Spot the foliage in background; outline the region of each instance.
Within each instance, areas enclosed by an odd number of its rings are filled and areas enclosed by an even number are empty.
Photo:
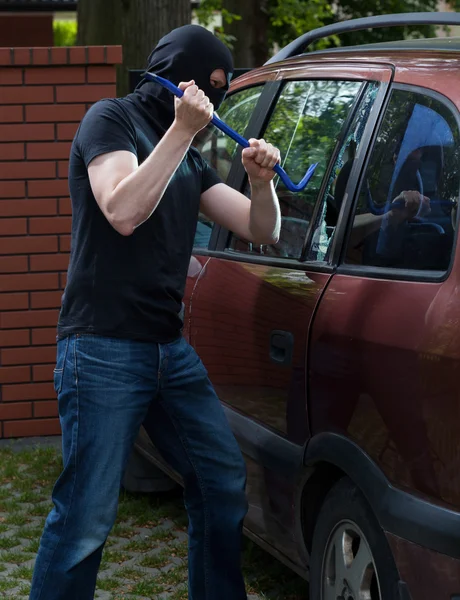
[[[211,23],[216,12],[220,12],[222,17],[222,21],[225,25],[229,25],[234,21],[241,20],[241,16],[230,11],[222,6],[222,0],[206,0],[201,2],[199,6],[195,10],[195,14],[201,25],[208,27]],[[236,39],[233,35],[225,33],[224,27],[220,28],[216,28],[215,33],[219,39],[226,43],[229,48],[233,50]]]
[[[266,36],[272,53],[278,47],[282,47],[300,35],[313,29],[336,22],[348,19],[395,13],[436,11],[438,7],[438,0],[343,0],[334,5],[328,0],[266,0],[258,4],[258,10],[266,14],[268,26]],[[331,46],[350,45],[390,41],[412,37],[432,37],[437,33],[434,26],[412,26],[367,30],[332,37],[319,41],[315,49]],[[230,0],[202,0],[196,15],[202,24],[209,24],[215,11],[225,10]],[[232,0],[231,5],[233,9],[232,14],[226,16],[221,30],[217,32],[225,42],[228,28],[232,29],[238,14],[235,4],[243,5],[249,0]],[[230,45],[233,49],[247,37],[240,28],[240,39],[232,39]],[[460,0],[452,0],[448,3],[455,10],[460,9]],[[252,23],[243,23],[249,32]],[[236,65],[248,67],[257,65]]]
[[[54,44],[56,46],[72,46],[76,44],[77,34],[77,24],[76,20],[54,20],[53,24]]]
[[[312,30],[334,21],[334,13],[331,4],[325,0],[270,0],[268,13],[270,19],[269,40],[272,46],[275,44],[281,47],[286,45],[304,33]],[[318,48],[323,48],[332,45],[339,45],[339,40],[335,37],[332,39],[323,40],[318,44]]]

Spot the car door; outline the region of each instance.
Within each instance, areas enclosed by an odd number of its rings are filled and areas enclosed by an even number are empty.
[[[191,305],[190,340],[203,360],[246,458],[248,469],[248,494],[250,506],[246,525],[250,532],[280,550],[294,562],[298,561],[294,533],[294,496],[305,444],[310,435],[306,393],[306,357],[309,327],[321,296],[333,272],[329,253],[346,189],[337,187],[337,172],[352,154],[356,160],[350,176],[353,181],[381,107],[392,72],[389,67],[375,67],[371,73],[369,67],[329,65],[312,64],[306,68],[279,72],[277,81],[267,84],[254,111],[248,130],[251,136],[261,136],[280,148],[283,166],[294,181],[300,180],[311,163],[318,162],[317,170],[306,190],[297,194],[290,193],[279,180],[275,181],[282,212],[281,240],[276,245],[258,247],[214,226],[210,251],[194,253],[202,268],[193,290]],[[240,153],[236,152],[229,173],[230,184],[248,194],[248,184],[240,164]]]
[[[393,88],[356,196],[342,262],[321,303],[312,332],[310,375],[310,415],[313,432],[333,431],[352,439],[375,461],[393,484],[456,506],[460,503],[458,476],[459,461],[458,442],[460,432],[458,414],[458,274],[452,268],[455,246],[456,213],[460,182],[460,114],[458,108],[443,95],[422,87],[397,83]],[[407,218],[394,202],[415,194],[429,198],[429,210],[421,210]],[[458,95],[458,85],[449,89]],[[421,67],[417,74],[423,82]]]

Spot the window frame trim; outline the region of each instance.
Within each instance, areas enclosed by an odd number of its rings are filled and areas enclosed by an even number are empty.
[[[285,258],[246,253],[229,249],[227,245],[231,232],[214,223],[208,248],[193,247],[193,255],[221,258],[243,262],[260,263],[268,266],[283,267],[305,271],[333,273],[338,263],[338,254],[334,251],[339,232],[341,244],[346,228],[346,224],[343,217],[344,205],[349,203],[348,196],[342,204],[332,248],[328,261],[309,261],[303,258],[307,255],[309,247],[307,240],[313,230],[312,225],[319,209],[320,201],[317,199],[312,219],[305,237],[301,258],[297,259]],[[357,98],[361,101],[368,84],[372,82],[377,82],[380,86],[374,105],[377,109],[376,116],[373,120],[366,123],[363,139],[371,140],[379,124],[386,100],[390,93],[390,89],[394,74],[394,67],[390,65],[384,65],[390,72],[389,80],[344,77],[314,77],[282,78],[275,80],[268,79],[264,82],[238,88],[234,93],[253,87],[263,85],[263,90],[246,129],[245,134],[250,131],[251,137],[259,137],[263,135],[275,109],[279,98],[286,84],[293,81],[341,81],[360,82],[361,86]],[[234,158],[226,183],[241,192],[246,181],[246,174],[241,163],[241,148],[239,148]],[[355,113],[359,103],[355,100],[340,133],[340,142],[343,143],[343,134],[351,124],[350,115]],[[342,145],[337,143],[327,169],[329,177],[333,162]],[[358,175],[360,175],[367,155],[367,150],[363,159],[359,161]],[[265,113],[258,114],[261,107],[266,107]],[[351,172],[347,190],[355,173]],[[321,190],[323,194],[319,194],[318,198],[323,197],[325,191]],[[325,184],[326,178],[324,178],[322,188]]]
[[[457,224],[454,235],[449,265],[446,271],[432,270],[403,269],[380,267],[368,265],[358,265],[348,264],[344,262],[346,255],[357,203],[362,187],[365,175],[376,144],[379,133],[394,91],[396,90],[428,96],[438,101],[450,110],[456,121],[460,139],[460,111],[450,98],[435,90],[418,85],[403,83],[391,83],[388,90],[388,94],[372,136],[365,159],[360,169],[360,174],[353,191],[353,200],[349,203],[349,212],[347,217],[336,270],[338,274],[397,281],[441,283],[450,277],[455,261],[458,239],[458,230],[460,223],[460,210],[457,215]]]
[[[332,169],[341,147],[346,137],[346,133],[364,96],[365,91],[370,83],[374,81],[380,85],[385,83],[379,80],[357,79],[346,77],[342,78],[318,77],[286,78],[278,80],[281,84],[275,103],[271,107],[270,113],[264,120],[263,126],[259,132],[258,137],[264,135],[269,124],[279,99],[288,83],[297,83],[303,81],[311,82],[318,81],[335,81],[355,83],[361,84],[340,131],[319,190],[318,195],[303,243],[300,258],[296,259],[271,256],[267,256],[242,252],[228,247],[232,232],[225,230],[225,245],[215,249],[231,255],[240,253],[244,256],[260,256],[262,264],[267,264],[268,259],[275,261],[272,266],[281,266],[287,261],[294,261],[300,265],[309,264],[323,265],[324,272],[330,272],[328,261],[308,261],[307,257],[314,234],[313,224],[316,223],[321,204],[318,199],[324,197],[324,193],[331,174]],[[238,165],[242,175],[239,191],[243,190],[246,184],[247,175],[239,159]],[[251,137],[257,137],[253,133]]]

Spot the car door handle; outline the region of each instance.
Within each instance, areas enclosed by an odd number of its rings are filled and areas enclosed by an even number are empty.
[[[290,332],[279,330],[273,330],[270,335],[270,359],[274,362],[281,365],[289,365],[292,363],[292,359],[294,342],[294,335]]]

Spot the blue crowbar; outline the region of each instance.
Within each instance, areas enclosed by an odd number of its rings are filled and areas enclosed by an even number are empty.
[[[284,184],[291,192],[299,192],[304,190],[307,186],[314,173],[318,163],[315,163],[310,166],[302,180],[297,185],[292,182],[283,168],[277,163],[272,169],[277,173]],[[214,114],[210,122],[244,148],[250,147],[249,143],[246,139],[231,128]],[[147,72],[143,75],[160,84],[171,92],[180,99],[183,95],[183,91],[167,79],[150,72]]]

